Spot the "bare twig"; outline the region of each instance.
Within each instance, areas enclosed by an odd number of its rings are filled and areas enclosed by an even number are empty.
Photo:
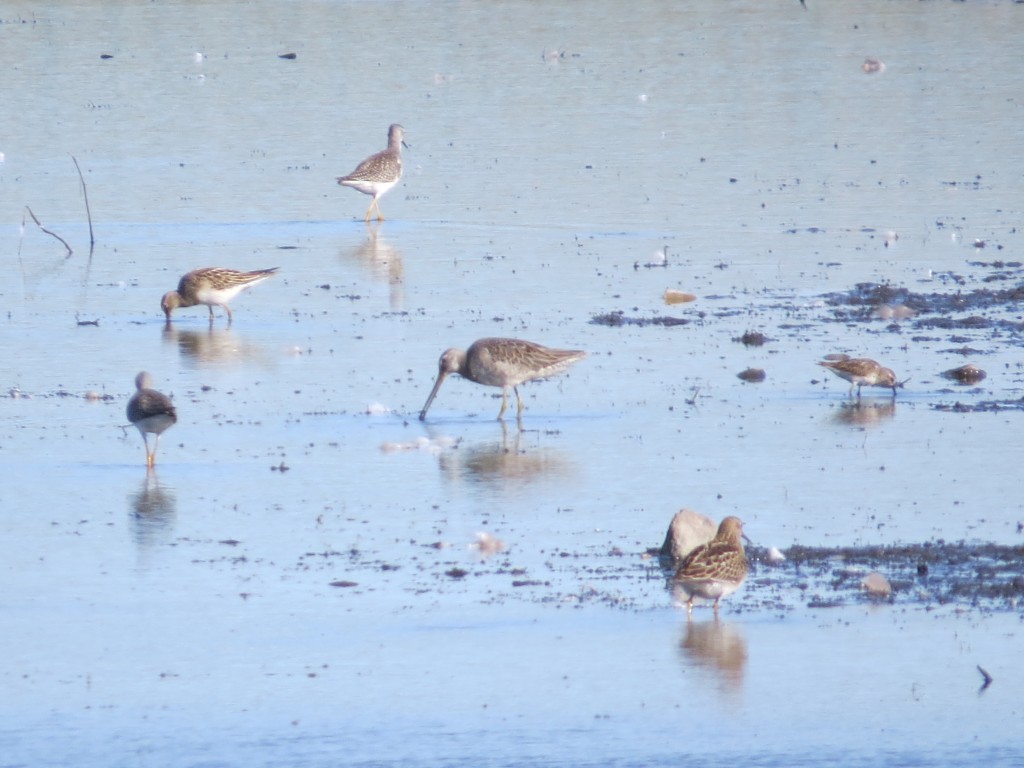
[[[990,686],[993,681],[993,679],[989,673],[983,668],[979,665],[976,667],[983,677],[984,682],[979,690],[979,693],[985,690]]]
[[[694,387],[693,393],[691,397],[685,400],[686,404],[692,406],[696,406],[697,399],[700,393],[700,387]]]
[[[61,242],[65,247],[67,251],[66,257],[70,257],[73,253],[73,251],[69,244],[62,238],[60,236],[44,227],[39,220],[31,210],[30,206],[26,206],[26,209],[33,220],[43,232],[52,236]]]
[[[74,163],[80,179],[87,215],[90,237],[90,256],[92,255],[95,243],[93,227],[86,186],[82,172],[76,158],[72,154],[72,159]]]

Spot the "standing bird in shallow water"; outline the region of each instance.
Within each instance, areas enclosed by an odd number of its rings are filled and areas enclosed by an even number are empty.
[[[904,382],[897,381],[895,373],[890,369],[882,366],[874,360],[863,358],[848,358],[843,360],[833,361],[821,361],[817,363],[851,384],[849,393],[852,398],[855,386],[858,399],[861,395],[861,386],[866,385],[892,388],[894,398],[898,387],[902,387]]]
[[[692,611],[694,597],[714,600],[714,610],[717,615],[719,599],[735,592],[746,578],[749,568],[743,545],[743,522],[734,515],[722,519],[714,539],[697,547],[684,558],[674,577],[675,582],[688,596],[687,606],[688,616]]]
[[[268,278],[277,272],[279,267],[245,272],[225,268],[207,267],[190,271],[180,279],[177,290],[168,292],[162,297],[161,306],[169,325],[174,309],[202,304],[208,306],[211,325],[214,319],[214,306],[221,306],[227,314],[229,326],[233,319],[228,303],[241,291]]]
[[[129,400],[126,410],[127,418],[139,431],[143,438],[147,456],[147,467],[154,467],[160,434],[176,423],[176,412],[170,398],[152,388],[152,377],[148,372],[142,371],[136,377],[135,382],[137,391]],[[151,453],[148,445],[148,432],[156,435],[153,449]]]
[[[365,222],[370,221],[372,211],[376,209],[378,222],[384,219],[379,207],[378,199],[398,183],[402,175],[401,147],[406,145],[404,141],[404,128],[398,124],[392,124],[388,129],[388,148],[371,156],[361,162],[356,169],[346,176],[338,177],[336,182],[340,185],[351,187],[365,194],[372,195],[373,199],[365,214]]]
[[[548,348],[528,341],[506,338],[484,338],[476,341],[466,350],[450,348],[440,356],[438,377],[419,416],[420,420],[425,420],[426,414],[447,375],[454,373],[479,384],[503,388],[502,405],[497,418],[501,420],[507,408],[507,396],[510,388],[516,393],[518,407],[517,415],[521,417],[524,406],[518,391],[518,385],[531,380],[545,378],[562,372],[572,364],[585,357],[587,352],[576,350],[560,350]]]

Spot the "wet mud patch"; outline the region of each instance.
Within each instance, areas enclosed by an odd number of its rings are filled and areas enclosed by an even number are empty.
[[[397,567],[395,557],[384,559],[380,553],[361,549],[304,553],[283,577],[307,581],[307,587],[344,601],[359,595],[392,593],[403,601],[460,599],[492,606],[517,602],[562,609],[595,606],[634,611],[662,610],[683,604],[673,585],[674,568],[659,561],[658,549],[631,552],[611,543],[526,552],[510,546],[509,551],[487,557],[460,545],[440,546],[409,541],[411,549]],[[939,541],[920,544],[855,547],[809,547],[797,545],[778,553],[759,547],[747,548],[752,568],[742,588],[723,602],[723,612],[776,613],[871,604],[884,604],[927,611],[951,607],[958,611],[1019,612],[1024,606],[1024,545],[1010,546],[979,543],[950,543]],[[193,562],[229,568],[241,577],[249,570],[262,570],[271,564],[241,555]],[[864,588],[869,574],[880,574],[892,589],[883,597]]]
[[[899,322],[906,322],[915,331],[960,331],[977,336],[980,332],[989,338],[1005,342],[1008,338],[1018,345],[1024,342],[1024,323],[1019,319],[1024,307],[1024,285],[1019,284],[1003,289],[978,288],[968,291],[959,288],[951,292],[918,293],[904,287],[873,283],[859,283],[852,290],[822,295],[823,300],[833,311],[827,321],[846,323],[890,320],[892,330],[900,330]],[[995,262],[1002,268],[997,273],[981,280],[1024,280],[1024,272],[1015,266],[1011,273],[1004,271],[1004,262]],[[950,338],[953,343],[966,344],[973,340],[970,335],[955,335]],[[965,284],[963,277],[947,275],[947,279],[958,286]]]
[[[1015,399],[984,401],[976,403],[963,403],[959,401],[952,403],[936,403],[931,406],[933,410],[957,413],[994,413],[1008,411],[1024,411],[1024,398]]]
[[[622,310],[595,315],[590,319],[591,324],[613,327],[620,327],[628,325],[641,326],[659,325],[669,327],[690,324],[690,319],[668,316],[659,316],[647,318],[637,317],[627,317]]]
[[[928,609],[952,603],[995,611],[1019,609],[1024,595],[1024,546],[1004,546],[989,544],[946,543],[941,541],[933,543],[871,547],[818,548],[795,546],[785,552],[786,562],[770,568],[793,580],[793,586],[805,594],[808,606],[819,607],[877,600],[866,593],[862,586],[865,575],[872,572],[882,573],[891,581],[893,591],[887,602],[915,605]],[[772,571],[759,570],[755,584],[764,576],[770,583]]]

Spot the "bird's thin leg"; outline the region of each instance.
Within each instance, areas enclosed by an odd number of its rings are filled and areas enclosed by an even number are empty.
[[[377,212],[377,221],[379,222],[384,220],[384,218],[379,205],[379,201],[375,196],[373,203],[376,208]]]
[[[232,325],[233,320],[233,316],[230,308],[227,303],[221,305],[224,309],[227,315],[228,321],[228,326]]]
[[[524,405],[520,395],[518,391],[518,387],[516,385],[513,389],[515,393],[517,400],[517,413],[520,418],[524,409]]]
[[[498,420],[502,420],[507,407],[507,388],[503,388],[502,393],[502,404],[497,417]]]
[[[148,444],[148,436],[144,431],[142,434],[144,441],[144,445],[146,453],[147,459],[147,466],[151,466],[150,459],[150,452]]]

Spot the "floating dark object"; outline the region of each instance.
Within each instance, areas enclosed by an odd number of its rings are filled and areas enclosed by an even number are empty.
[[[293,60],[297,58],[297,54],[293,52],[288,53],[279,55],[278,58],[282,59]]]
[[[105,60],[112,59],[114,55],[104,53],[100,55],[101,60]]]
[[[879,59],[872,57],[867,57],[862,64],[862,71],[866,74],[871,74],[880,73],[885,71],[886,65]]]
[[[358,583],[356,582],[345,580],[341,580],[337,581],[329,582],[329,586],[333,587],[344,588],[350,588],[358,586]]]
[[[738,341],[747,346],[763,346],[769,339],[762,333],[754,331],[747,331],[740,337],[734,340]]]
[[[974,384],[983,380],[987,377],[987,373],[983,370],[972,364],[967,364],[945,371],[941,375],[946,378],[953,380],[961,384]]]
[[[749,368],[736,375],[742,380],[751,383],[756,383],[763,382],[766,378],[766,374],[763,369],[755,368]]]

